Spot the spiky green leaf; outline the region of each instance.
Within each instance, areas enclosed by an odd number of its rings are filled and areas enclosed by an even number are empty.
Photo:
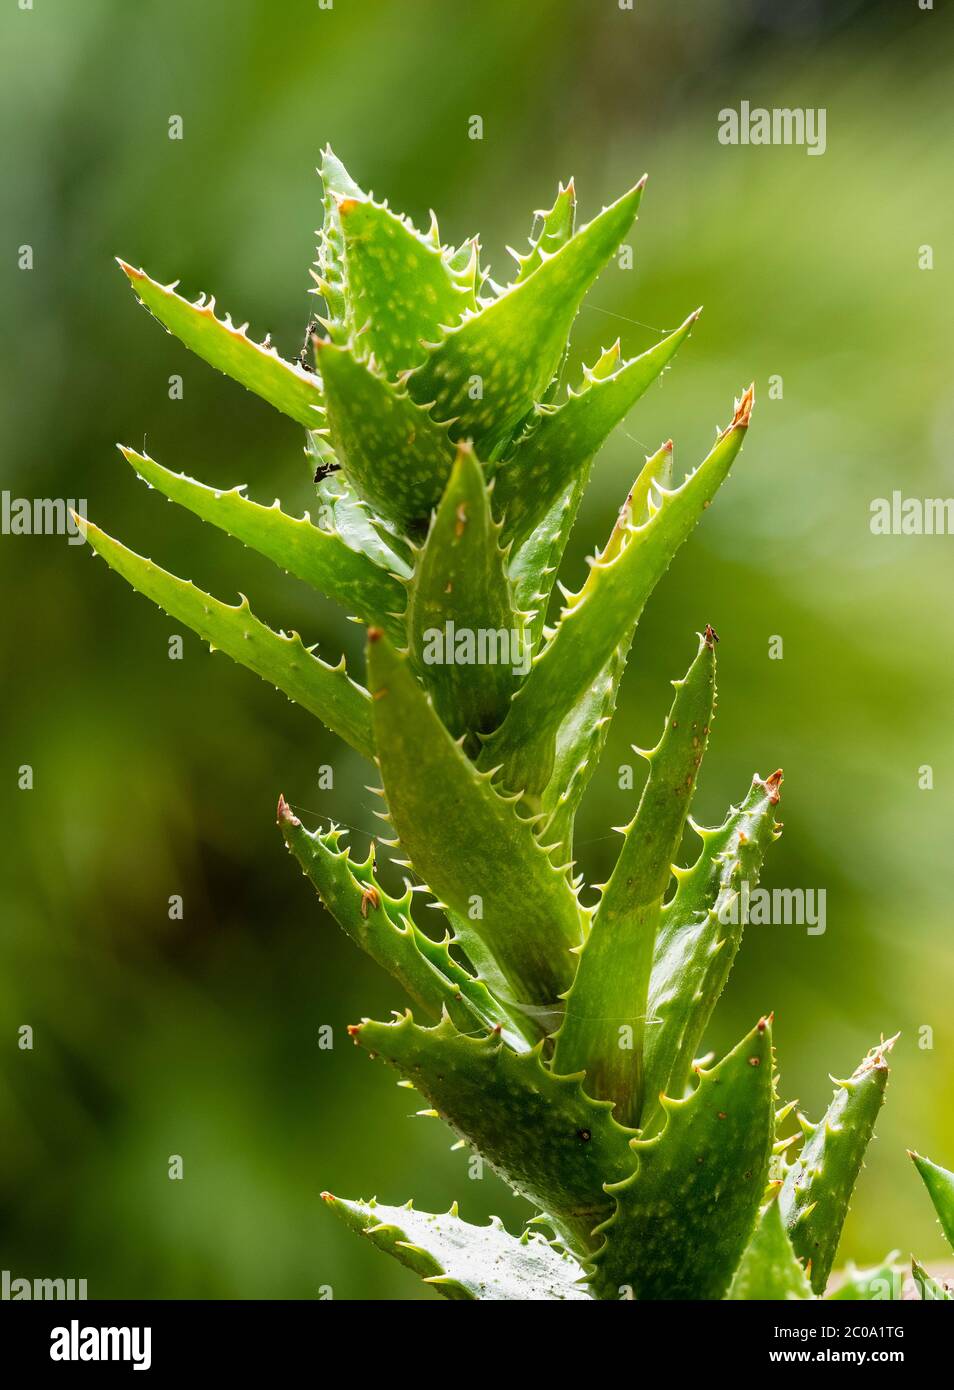
[[[745,1250],[732,1282],[727,1298],[732,1301],[782,1301],[811,1299],[813,1295],[803,1268],[796,1257],[780,1214],[777,1201],[773,1198],[763,1212],[758,1225]]]
[[[402,984],[415,1004],[432,1017],[440,1018],[444,1010],[462,1032],[497,1029],[516,1050],[527,1049],[530,1044],[482,982],[454,962],[446,943],[432,941],[416,926],[411,915],[411,888],[398,900],[386,892],[376,874],[374,853],[370,852],[363,863],[353,858],[348,848],[340,848],[341,831],[334,829],[327,833],[308,832],[281,797],[278,809],[278,822],[286,844],[317,891],[324,905],[351,939]]]
[[[592,685],[624,639],[630,640],[638,618],[654,587],[726,477],[742,445],[749,422],[753,399],[751,387],[737,403],[733,419],[705,460],[676,491],[662,493],[661,504],[644,525],[635,525],[624,517],[600,558],[593,563],[584,586],[567,604],[553,638],[535,658],[529,674],[515,696],[504,724],[485,744],[480,766],[503,765],[502,784],[515,791],[523,791],[532,800],[542,792],[550,779],[554,763],[556,734],[563,720]]]
[[[912,1275],[921,1301],[954,1301],[954,1291],[947,1285],[933,1278],[913,1256],[912,1258]]]
[[[92,547],[116,571],[169,615],[187,624],[202,638],[283,691],[291,699],[308,710],[365,757],[372,758],[371,705],[367,692],[348,678],[343,659],[335,668],[323,662],[304,646],[298,634],[275,633],[252,615],[246,598],[233,608],[157,566],[153,561],[137,555],[90,522],[79,520]]]
[[[341,199],[366,197],[330,146],[323,150],[319,174],[322,184],[323,223],[318,235],[317,258],[313,272],[316,287],[312,292],[323,297],[326,313],[321,319],[333,342],[345,344],[355,326],[349,317],[343,235],[338,210]]]
[[[319,504],[317,520],[321,528],[338,534],[349,548],[362,552],[380,568],[405,580],[410,579],[413,569],[413,553],[402,538],[386,527],[365,502],[360,499],[340,470],[318,480],[316,491]]]
[[[320,381],[316,374],[282,359],[268,342],[258,344],[247,336],[247,325],[235,327],[228,315],[223,321],[216,317],[214,299],[190,302],[176,293],[175,284],[164,286],[153,280],[145,273],[120,260],[119,264],[141,302],[168,330],[205,361],[266,401],[275,408],[310,430],[323,424],[323,401]]]
[[[498,975],[487,983],[518,1004],[552,1004],[571,982],[573,965],[570,950],[582,940],[581,913],[563,872],[556,868],[534,834],[532,825],[518,816],[514,803],[498,796],[487,775],[481,776],[442,724],[406,661],[382,637],[369,643],[368,671],[379,760],[391,822],[410,861],[435,894],[468,924],[496,961]],[[474,961],[485,974],[484,962]]]
[[[610,663],[587,695],[562,725],[557,741],[553,776],[542,801],[544,817],[540,834],[561,846],[561,855],[570,861],[573,854],[573,831],[576,814],[591,776],[600,760],[608,735],[615,703],[615,693],[623,660],[621,656]]]
[[[558,407],[540,407],[538,420],[495,476],[494,508],[504,523],[503,540],[519,548],[574,479],[598,451],[608,436],[666,367],[690,333],[698,317],[698,310],[677,330],[637,358],[621,363],[617,359],[602,367],[606,354],[585,376],[583,386]]]
[[[632,633],[627,632],[597,679],[562,722],[557,733],[553,771],[541,798],[543,835],[562,846],[565,857],[569,859],[573,853],[572,837],[576,813],[594,771],[599,764],[615,711],[619,687],[625,670]],[[654,455],[648,458],[631,491],[609,543],[612,548],[624,529],[624,517],[642,524],[649,516],[648,504],[652,486],[668,486],[671,480],[672,446],[670,440]]]
[[[739,902],[744,883],[756,887],[764,855],[779,831],[773,816],[780,797],[781,771],[764,780],[756,776],[743,803],[731,809],[722,827],[698,831],[703,836],[703,849],[691,869],[677,871],[678,890],[663,911],[656,940],[647,1011],[650,1022],[645,1039],[645,1086],[647,1101],[643,1124],[651,1122],[650,1106],[660,1094],[681,1096],[690,1080],[692,1061],[698,1053],[702,1036],[733,965],[744,932],[745,918]]]
[[[542,399],[563,357],[569,331],[585,293],[621,241],[635,217],[643,186],[642,182],[582,228],[526,278],[465,319],[430,350],[426,359],[408,378],[408,389],[414,400],[431,409],[438,420],[454,420],[454,438],[471,438],[483,458],[494,460],[533,406]]]
[[[350,351],[325,343],[318,350],[326,399],[330,440],[348,480],[381,516],[408,531],[419,531],[442,495],[456,453],[445,428],[438,424],[399,387],[385,380],[368,364],[358,361]]]
[[[529,655],[524,646],[523,619],[515,613],[503,554],[499,545],[499,526],[493,520],[482,469],[469,445],[461,445],[448,483],[422,549],[408,590],[407,631],[412,662],[432,697],[438,716],[454,736],[492,730],[502,719]]]
[[[633,1171],[634,1161],[628,1142],[634,1135],[612,1119],[610,1104],[593,1101],[582,1090],[579,1077],[556,1076],[541,1061],[542,1044],[529,1053],[516,1053],[494,1035],[481,1039],[461,1036],[447,1019],[433,1029],[420,1028],[408,1014],[389,1024],[365,1021],[350,1030],[358,1043],[394,1067],[422,1093],[443,1118],[465,1141],[475,1146],[495,1172],[547,1214],[580,1252],[592,1248],[593,1227],[609,1214],[612,1204],[602,1184],[621,1180]]]
[[[576,1301],[589,1299],[579,1281],[583,1273],[574,1259],[538,1233],[526,1231],[519,1237],[512,1237],[495,1216],[485,1228],[462,1221],[454,1204],[446,1215],[417,1212],[411,1203],[395,1208],[372,1201],[348,1201],[326,1192],[321,1195],[343,1221],[419,1275],[443,1297],[453,1301],[494,1300]]]
[[[575,225],[576,199],[574,182],[571,178],[565,187],[561,182],[553,206],[548,210],[538,210],[534,215],[534,226],[530,239],[530,247],[526,253],[513,253],[519,266],[514,283],[518,284],[525,280],[538,269],[546,257],[553,255],[572,237]]]
[[[399,641],[404,631],[403,613],[408,598],[403,583],[362,551],[351,548],[337,531],[323,529],[313,525],[308,515],[297,519],[282,511],[277,502],[267,508],[244,496],[244,489],[219,490],[170,471],[146,455],[124,446],[120,451],[139,475],[152,487],[275,562],[279,566],[335,600],[365,622],[382,626]]]
[[[586,1070],[590,1094],[615,1102],[617,1118],[628,1125],[639,1126],[644,1096],[644,1040],[653,952],[664,896],[672,875],[671,865],[679,847],[711,725],[715,700],[715,634],[708,627],[685,678],[673,683],[677,691],[658,744],[648,755],[649,771],[636,814],[626,828],[623,846],[595,913],[566,1005],[565,1019],[556,1040],[554,1065],[558,1071]]]
[[[587,468],[571,485],[528,539],[514,555],[512,550],[509,571],[516,608],[528,615],[527,626],[532,651],[538,651],[545,630],[551,593],[567,542],[578,513],[589,475]]]
[[[608,1189],[615,1199],[616,1211],[600,1229],[606,1241],[594,1258],[591,1284],[598,1299],[671,1300],[719,1299],[724,1296],[754,1227],[764,1190],[774,1132],[771,1027],[764,1019],[714,1069],[697,1068],[698,1086],[685,1100],[665,1100],[667,1124],[655,1138],[633,1142],[639,1165],[633,1177]]]
[[[908,1151],[926,1187],[936,1212],[940,1226],[950,1244],[954,1249],[954,1173],[934,1163],[921,1155]]]
[[[894,1039],[871,1050],[850,1078],[838,1084],[832,1101],[821,1122],[813,1126],[803,1120],[806,1136],[799,1153],[788,1169],[779,1196],[780,1209],[797,1255],[810,1267],[811,1284],[816,1293],[823,1293],[832,1268],[848,1206],[883,1101],[888,1075],[887,1053]]]
[[[347,297],[356,353],[363,357],[372,355],[385,375],[391,379],[424,361],[428,352],[424,344],[436,342],[445,331],[459,323],[465,311],[474,307],[467,269],[456,271],[445,252],[390,209],[371,200],[349,197],[338,202],[337,211],[343,239]]]

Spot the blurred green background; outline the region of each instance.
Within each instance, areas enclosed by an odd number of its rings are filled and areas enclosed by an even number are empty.
[[[901,1029],[887,1106],[850,1214],[842,1254],[871,1261],[895,1246],[937,1258],[942,1241],[904,1146],[954,1165],[953,962],[948,884],[954,776],[950,537],[872,537],[867,520],[873,496],[952,494],[951,15],[895,4],[638,0],[635,13],[610,0],[444,0],[284,0],[40,0],[28,11],[7,0],[2,12],[3,487],[14,495],[88,498],[89,515],[133,546],[231,601],[240,586],[261,615],[360,661],[360,631],[299,584],[142,487],[112,446],[127,441],[177,470],[303,509],[312,492],[299,430],[190,355],[139,310],[111,258],[117,253],[193,296],[202,289],[290,357],[301,342],[320,193],[313,166],[329,139],[361,182],[423,222],[432,204],[453,243],[478,230],[499,278],[559,179],[575,174],[585,219],[648,169],[633,270],[608,269],[576,323],[576,360],[617,336],[636,353],[704,302],[703,320],[666,379],[643,400],[604,452],[563,574],[575,582],[646,453],[673,435],[679,473],[696,463],[753,375],[759,394],[753,432],[736,473],[654,597],[638,633],[609,756],[580,817],[583,864],[599,880],[632,800],[616,788],[615,767],[656,736],[670,691],[707,620],[721,633],[719,718],[695,812],[710,822],[760,773],[785,765],[784,833],[764,882],[827,890],[828,933],[753,926],[709,1040],[720,1049],[774,1007],[784,1091],[815,1116],[870,1044]],[[371,773],[296,707],[186,634],[184,661],[168,660],[167,636],[180,629],[63,537],[3,537],[1,804],[4,831],[0,951],[0,1265],[19,1275],[87,1277],[91,1296],[206,1297],[431,1297],[412,1277],[338,1227],[317,1198],[321,1188],[438,1208],[459,1197],[464,1215],[519,1221],[522,1205],[491,1176],[476,1182],[439,1122],[408,1118],[416,1098],[347,1043],[347,1023],[404,1004],[400,991],[340,935],[282,849],[273,814],[280,789],[312,825],[334,813],[363,849],[374,828]],[[827,108],[828,149],[722,147],[716,140],[718,110],[740,103]],[[168,1181],[169,1155],[183,1155],[185,1181]],[[17,790],[17,768],[32,764],[35,789]],[[18,270],[16,248],[34,247],[34,270]],[[184,897],[184,921],[168,920],[171,893]],[[333,1025],[335,1049],[318,1049],[319,1025]],[[318,789],[320,765],[334,766],[334,791]],[[467,139],[470,115],[483,115],[484,140]],[[17,1048],[19,1025],[35,1029],[33,1051]],[[934,246],[934,271],[918,270],[921,245]],[[183,375],[184,399],[168,399],[169,375]],[[171,114],[183,117],[184,140],[166,138]],[[933,765],[934,790],[918,789],[920,765]],[[771,636],[784,638],[784,660],[768,660]],[[767,398],[771,375],[783,377],[783,399]]]

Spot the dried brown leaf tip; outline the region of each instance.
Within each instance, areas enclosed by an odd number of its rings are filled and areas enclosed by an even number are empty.
[[[783,778],[783,773],[782,769],[778,769],[764,780],[764,785],[769,795],[770,802],[774,805],[779,803],[780,797],[780,791]]]
[[[301,823],[294,814],[286,800],[282,794],[280,794],[277,809],[277,822],[280,826],[287,825],[291,827],[298,827]]]
[[[743,393],[735,402],[733,418],[725,433],[737,428],[748,428],[754,404],[754,382]]]

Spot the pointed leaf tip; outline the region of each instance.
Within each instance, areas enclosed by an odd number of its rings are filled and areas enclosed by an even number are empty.
[[[927,1189],[942,1229],[950,1244],[954,1249],[954,1173],[934,1163],[925,1157],[916,1153],[911,1153],[911,1157]]]
[[[780,801],[781,787],[783,780],[783,770],[779,768],[767,778],[764,780],[763,785],[768,794],[771,804],[775,805]]]
[[[725,433],[737,428],[748,428],[755,401],[754,388],[753,382],[735,402],[733,417]]]

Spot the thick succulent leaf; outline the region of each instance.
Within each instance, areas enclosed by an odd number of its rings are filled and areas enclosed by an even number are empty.
[[[420,1028],[407,1014],[388,1024],[365,1020],[351,1030],[358,1043],[393,1066],[423,1094],[442,1117],[512,1188],[544,1210],[577,1251],[591,1249],[593,1228],[611,1212],[612,1202],[603,1189],[603,1183],[618,1181],[632,1173],[635,1162],[629,1146],[633,1134],[616,1123],[607,1104],[591,1100],[582,1090],[579,1076],[556,1076],[541,1062],[541,1044],[533,1052],[516,1054],[495,1035],[480,1039],[460,1035],[448,1019],[431,1029]]]
[[[836,1289],[825,1294],[826,1301],[898,1301],[903,1297],[904,1270],[896,1264],[898,1252],[894,1251],[886,1257],[882,1264],[872,1269],[862,1270],[849,1261]]]
[[[407,630],[412,663],[432,697],[438,716],[454,736],[492,730],[502,719],[530,655],[524,649],[523,620],[514,611],[505,558],[499,546],[499,527],[493,520],[482,470],[470,445],[461,445],[448,483],[422,549],[408,593]]]
[[[433,342],[460,321],[466,309],[473,307],[472,293],[467,292],[467,271],[456,272],[445,252],[390,209],[373,201],[348,197],[338,202],[337,213],[343,236],[349,314],[355,330],[353,341],[356,353],[362,357],[373,356],[380,369],[391,379],[426,360],[425,342]]]
[[[593,770],[599,762],[609,732],[623,657],[613,659],[584,699],[564,722],[557,740],[553,775],[543,799],[543,815],[540,833],[546,842],[560,845],[559,856],[571,861],[573,829],[576,813]]]
[[[438,897],[470,925],[497,963],[498,977],[485,976],[493,989],[518,1004],[552,1004],[572,980],[573,960],[570,951],[582,938],[580,910],[564,873],[555,867],[536,837],[531,824],[518,816],[514,803],[499,796],[486,775],[481,776],[441,722],[407,663],[381,635],[369,645],[368,673],[373,700],[373,720],[386,799],[393,827],[413,866]]]
[[[538,649],[544,632],[552,588],[589,479],[588,466],[554,505],[544,520],[514,555],[512,549],[509,570],[516,608],[527,614],[527,626],[532,652]]]
[[[773,1198],[763,1212],[757,1228],[744,1252],[726,1298],[733,1301],[779,1301],[811,1299],[813,1294],[803,1268],[796,1257],[780,1214],[777,1201]]]
[[[494,489],[494,508],[504,522],[503,540],[519,548],[574,479],[598,451],[608,436],[665,368],[690,333],[698,317],[698,310],[678,329],[642,355],[623,364],[614,359],[609,370],[601,369],[602,360],[585,376],[583,386],[558,407],[541,407],[536,423],[497,472]]]
[[[673,472],[673,440],[664,442],[654,454],[647,456],[643,467],[637,477],[621,510],[608,547],[607,559],[625,543],[627,523],[642,527],[651,519],[660,499],[671,489]]]
[[[614,1101],[617,1116],[623,1123],[638,1127],[642,1113],[645,1078],[643,1060],[648,997],[655,939],[665,893],[672,875],[672,862],[679,848],[711,725],[715,700],[715,634],[708,627],[685,678],[673,683],[677,691],[658,744],[647,756],[649,771],[636,814],[625,829],[623,846],[595,913],[567,1001],[564,1021],[556,1040],[554,1067],[563,1072],[586,1069],[586,1087],[593,1096]]]
[[[774,1134],[771,1027],[764,1019],[712,1070],[697,1068],[698,1086],[685,1100],[665,1099],[667,1124],[654,1139],[633,1141],[639,1167],[632,1177],[609,1188],[617,1203],[613,1216],[599,1229],[606,1241],[594,1258],[591,1285],[598,1299],[722,1299],[751,1236],[762,1200]]]
[[[315,486],[319,504],[317,520],[321,528],[338,534],[349,548],[364,553],[380,568],[405,580],[410,579],[413,569],[413,553],[402,539],[386,528],[381,521],[357,495],[339,470],[320,479]]]
[[[456,453],[447,431],[409,397],[404,389],[387,382],[370,365],[357,360],[350,351],[324,343],[318,350],[327,404],[330,441],[349,481],[380,515],[406,531],[419,531],[442,495]]]
[[[814,1126],[800,1117],[806,1137],[799,1153],[788,1168],[779,1196],[780,1210],[798,1257],[810,1267],[811,1284],[816,1293],[823,1293],[831,1271],[849,1203],[883,1101],[888,1075],[887,1053],[894,1039],[869,1051],[852,1077],[840,1083],[822,1121]]]
[[[950,1245],[954,1248],[954,1173],[909,1150],[909,1155],[914,1163],[926,1187],[937,1214],[939,1223]]]
[[[764,780],[756,776],[742,805],[731,808],[724,824],[716,829],[697,829],[703,840],[703,850],[690,870],[677,870],[677,891],[663,910],[655,946],[647,1012],[650,1021],[645,1040],[645,1082],[647,1102],[643,1123],[651,1121],[650,1104],[661,1094],[681,1097],[690,1079],[693,1058],[698,1055],[702,1037],[735,960],[744,930],[744,913],[732,911],[744,883],[756,887],[765,852],[780,832],[773,816],[780,797],[781,771]]]
[[[321,383],[316,374],[282,359],[268,342],[258,344],[248,337],[245,326],[236,328],[228,316],[222,321],[216,317],[214,299],[192,303],[176,294],[174,285],[164,286],[120,260],[120,265],[141,302],[168,330],[205,361],[266,401],[278,410],[311,430],[323,425]]]
[[[408,377],[408,389],[415,400],[431,409],[438,420],[453,420],[455,438],[471,438],[482,458],[494,460],[535,404],[543,397],[563,357],[569,331],[585,293],[607,260],[612,256],[635,217],[643,186],[642,182],[580,230],[524,280],[467,317],[428,352],[427,360]]]
[[[541,798],[543,819],[541,832],[549,842],[559,843],[563,857],[571,860],[573,853],[572,835],[576,813],[593,773],[600,762],[614,715],[620,683],[625,670],[632,634],[627,633],[596,680],[561,724],[557,735],[553,771]],[[670,441],[648,459],[631,491],[610,541],[611,547],[623,529],[623,515],[641,524],[649,517],[648,502],[653,485],[668,486],[671,480],[672,446]]]
[[[403,612],[407,602],[406,590],[398,578],[374,562],[365,552],[351,548],[339,533],[314,526],[307,514],[299,520],[282,511],[277,501],[269,508],[244,497],[242,486],[224,492],[168,470],[149,457],[129,448],[120,448],[125,458],[150,486],[274,561],[279,566],[348,608],[364,622],[380,625],[399,641],[404,631]]]
[[[483,767],[503,765],[502,784],[514,791],[523,791],[531,800],[542,792],[550,779],[554,762],[556,734],[562,721],[593,684],[624,640],[629,638],[654,587],[724,480],[742,445],[750,418],[753,398],[750,388],[737,403],[733,419],[703,463],[673,492],[660,492],[663,501],[644,525],[636,525],[623,517],[602,556],[593,562],[584,587],[569,600],[553,638],[535,658],[529,674],[514,698],[508,715],[500,729],[485,744],[480,760]]]
[[[349,1201],[325,1192],[321,1196],[348,1226],[367,1237],[380,1249],[394,1256],[449,1300],[538,1300],[579,1301],[590,1297],[579,1283],[583,1272],[573,1258],[537,1233],[526,1231],[519,1237],[511,1236],[495,1216],[486,1228],[462,1221],[454,1204],[446,1215],[417,1212],[410,1202],[401,1207],[389,1207],[372,1201]]]
[[[340,848],[341,831],[335,828],[324,834],[308,831],[281,797],[278,808],[278,822],[286,844],[317,891],[322,902],[350,938],[402,984],[415,1004],[432,1017],[440,1018],[445,1010],[459,1030],[481,1032],[497,1028],[513,1048],[526,1050],[530,1045],[483,983],[452,960],[447,944],[432,941],[416,926],[411,915],[411,888],[399,900],[386,893],[376,875],[373,851],[363,863],[353,859],[348,848]]]
[[[319,172],[323,187],[323,221],[318,240],[316,268],[313,273],[316,284],[315,293],[322,296],[327,313],[321,320],[334,342],[341,344],[347,343],[354,326],[349,314],[343,234],[338,209],[342,199],[365,198],[364,194],[328,145],[322,153],[322,160]]]
[[[279,688],[367,758],[372,758],[371,705],[367,692],[347,676],[344,659],[334,668],[315,657],[296,634],[275,633],[252,615],[246,598],[232,608],[121,545],[92,523],[78,519],[92,548],[135,588],[155,602],[164,612],[191,627],[200,637]]]
[[[921,1301],[954,1301],[954,1292],[946,1285],[933,1278],[912,1256],[912,1275]]]
[[[545,258],[554,254],[572,237],[575,225],[576,199],[574,182],[571,178],[565,187],[561,182],[553,205],[548,211],[538,210],[534,215],[534,226],[529,249],[526,253],[513,253],[519,266],[514,283],[521,283],[543,264]]]

